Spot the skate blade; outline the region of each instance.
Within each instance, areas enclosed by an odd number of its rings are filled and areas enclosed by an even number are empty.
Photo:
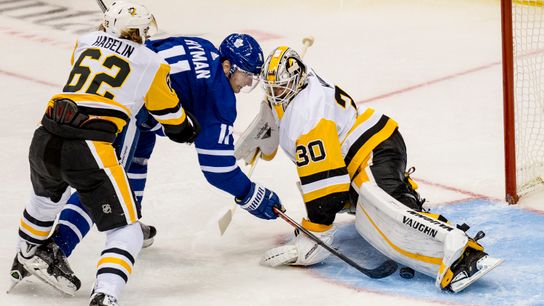
[[[10,274],[10,285],[6,292],[8,294],[12,291],[15,286],[21,282],[24,278],[18,270],[12,270]]]
[[[17,280],[12,277],[10,277],[10,285],[6,292],[6,294],[9,294],[15,287],[17,285],[21,282],[21,280]]]
[[[23,263],[24,266],[30,273],[59,291],[65,294],[73,296],[77,290],[76,286],[63,276],[59,276],[56,278],[46,273],[48,265],[41,259],[37,257],[33,257]]]
[[[484,260],[484,264],[485,264],[482,268],[469,278],[463,279],[451,284],[450,290],[456,293],[461,291],[488,273],[503,262],[505,260],[490,257],[486,256],[479,260]]]
[[[154,238],[150,238],[143,241],[143,243],[142,248],[146,248],[151,246],[154,242]]]

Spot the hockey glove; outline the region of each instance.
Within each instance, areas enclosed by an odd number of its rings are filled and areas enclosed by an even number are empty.
[[[247,195],[243,199],[235,198],[236,203],[249,212],[253,215],[260,218],[268,220],[277,218],[277,215],[273,212],[273,207],[278,207],[280,210],[285,211],[276,193],[266,188],[254,183],[251,183],[251,187]]]
[[[166,136],[172,140],[179,143],[193,143],[200,132],[201,128],[199,123],[195,117],[190,113],[186,111],[187,116],[185,121],[180,125],[175,126],[167,125],[163,125]]]
[[[318,246],[316,242],[306,236],[297,229],[294,234],[295,236],[285,245],[271,249],[265,252],[261,260],[261,264],[273,267],[284,265],[296,265],[309,266],[320,262],[326,259],[330,254],[330,252],[322,247]],[[333,225],[328,226],[314,223],[303,218],[302,226],[307,229],[329,246],[332,246],[336,229]]]

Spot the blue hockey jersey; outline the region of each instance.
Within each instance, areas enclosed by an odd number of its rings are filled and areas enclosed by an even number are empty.
[[[237,165],[234,153],[233,125],[236,118],[236,98],[228,80],[223,71],[218,50],[211,42],[203,38],[191,37],[172,37],[167,39],[147,41],[147,46],[165,59],[171,66],[170,78],[172,87],[177,94],[185,110],[193,114],[199,122],[202,128],[200,133],[196,139],[195,144],[201,169],[206,179],[214,186],[239,198],[245,197],[250,188],[250,181]]]

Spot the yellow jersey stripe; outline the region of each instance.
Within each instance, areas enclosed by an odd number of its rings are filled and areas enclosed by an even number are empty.
[[[367,108],[364,113],[360,115],[357,117],[355,122],[352,127],[348,132],[344,138],[341,142],[341,144],[343,144],[350,134],[361,124],[368,120],[375,112],[375,110],[370,108]]]
[[[359,168],[359,173],[354,177],[353,182],[357,187],[358,190],[361,187],[363,183],[370,181],[370,179],[366,171],[370,157],[368,154],[361,164]]]
[[[119,199],[121,203],[126,209],[129,215],[128,217],[129,224],[133,223],[137,221],[136,208],[135,202],[132,196],[131,190],[127,180],[125,172],[123,168],[119,165],[109,169],[112,176],[121,194],[121,199]]]
[[[130,109],[123,105],[113,100],[98,95],[92,94],[78,94],[66,93],[63,93],[52,96],[51,100],[57,100],[65,98],[73,101],[77,104],[79,102],[90,102],[101,103],[113,106],[120,111],[123,111],[126,115],[130,117],[131,113]]]
[[[375,147],[385,140],[390,137],[397,127],[397,123],[393,120],[389,119],[386,124],[385,127],[375,134],[360,148],[352,159],[347,167],[350,177],[353,177],[356,171],[363,162]]]
[[[112,167],[120,164],[114,150],[111,144],[107,142],[95,141],[88,141],[92,144],[95,151],[98,156],[95,157],[95,159],[98,158],[100,163],[99,165],[101,169]]]
[[[330,186],[307,193],[303,195],[304,202],[307,203],[316,199],[324,197],[331,194],[341,192],[345,192],[349,191],[350,186],[349,182],[344,184],[339,184]]]

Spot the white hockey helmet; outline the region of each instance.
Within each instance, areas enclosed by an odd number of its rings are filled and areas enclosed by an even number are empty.
[[[307,74],[306,67],[296,51],[286,46],[280,46],[271,52],[266,61],[261,72],[262,86],[269,101],[274,104],[282,104],[287,105],[299,91],[303,88],[307,78]]]
[[[109,33],[120,38],[126,31],[133,29],[137,29],[142,40],[142,43],[153,34],[157,32],[157,25],[154,17],[147,8],[141,5],[134,3],[122,1],[115,1],[107,10],[104,14],[104,18],[103,25],[107,33]]]

